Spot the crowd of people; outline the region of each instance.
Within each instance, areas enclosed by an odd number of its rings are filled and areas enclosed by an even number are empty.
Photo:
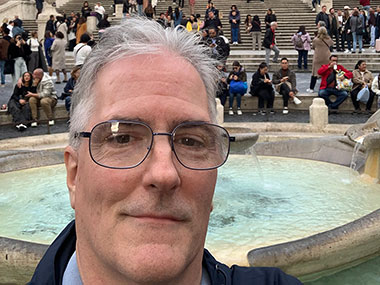
[[[241,21],[241,13],[236,5],[232,5],[228,18],[232,33],[228,36],[223,33],[222,15],[210,0],[203,15],[191,13],[187,18],[183,11],[183,0],[170,6],[165,13],[156,14],[157,1],[150,1],[148,6],[143,10],[139,1],[124,1],[115,1],[115,4],[123,4],[123,13],[128,14],[135,13],[153,19],[165,28],[185,29],[190,32],[200,34],[201,43],[209,47],[211,56],[221,62],[218,68],[222,74],[217,95],[224,106],[228,96],[229,114],[233,115],[234,99],[237,106],[236,114],[242,115],[241,104],[241,97],[247,93],[258,97],[258,114],[274,113],[273,105],[276,91],[283,96],[283,114],[289,114],[289,101],[299,105],[302,101],[297,98],[296,75],[289,67],[289,60],[284,56],[280,62],[281,68],[273,74],[272,81],[268,73],[271,52],[274,52],[273,63],[277,63],[281,52],[277,46],[276,31],[278,25],[276,15],[272,9],[268,8],[262,25],[259,15],[247,15],[244,22]],[[87,33],[86,21],[89,16],[96,16],[100,36],[110,25],[105,9],[99,1],[93,8],[85,0],[80,12],[61,16],[51,15],[46,24],[45,37],[39,42],[37,32],[33,31],[29,34],[23,29],[22,20],[17,17],[13,20],[4,19],[1,29],[3,37],[0,41],[0,57],[1,87],[5,84],[5,74],[12,74],[14,91],[9,102],[9,111],[13,116],[17,129],[24,130],[30,121],[32,128],[38,124],[36,107],[41,106],[53,126],[52,110],[58,97],[55,91],[52,76],[54,71],[56,79],[55,84],[66,83],[65,91],[60,98],[65,100],[66,110],[70,111],[71,95],[80,73],[80,69],[95,43],[91,34]],[[310,86],[306,91],[313,94],[317,79],[322,78],[318,94],[333,112],[351,94],[356,114],[360,109],[359,101],[366,102],[366,111],[370,111],[376,94],[380,96],[378,76],[374,77],[370,71],[366,70],[366,63],[360,60],[352,73],[337,63],[337,56],[330,53],[334,51],[334,38],[336,51],[343,51],[356,53],[357,44],[361,53],[364,39],[370,41],[370,47],[374,47],[375,40],[379,37],[380,17],[380,6],[376,11],[369,6],[351,9],[347,6],[336,12],[332,7],[327,14],[327,6],[322,6],[316,17],[317,32],[312,37],[306,30],[305,26],[300,26],[297,32],[290,39],[298,53],[297,69],[308,69],[308,52],[314,48]],[[230,44],[237,45],[242,42],[240,27],[244,24],[245,32],[252,34],[252,48],[260,50],[263,46],[265,50],[265,62],[261,63],[252,77],[250,88],[248,88],[246,71],[238,61],[234,61],[230,73],[226,69],[226,61],[230,53]],[[75,67],[68,80],[66,64],[66,50],[72,51],[75,59]],[[49,96],[38,93],[38,77],[40,82],[52,82]],[[332,94],[338,99],[333,102],[329,99]],[[349,86],[339,86],[343,80]],[[41,76],[40,71],[49,73]],[[64,76],[61,82],[60,73]],[[262,38],[262,30],[266,32]],[[51,96],[52,100],[44,99]]]

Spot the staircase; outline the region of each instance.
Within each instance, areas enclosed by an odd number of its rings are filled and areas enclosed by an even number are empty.
[[[358,6],[360,7],[362,5],[359,5],[359,0],[333,0],[333,7],[336,9],[340,9],[342,10],[344,6],[349,6],[351,9]],[[378,6],[380,6],[380,0],[371,0],[370,3],[371,3],[371,7],[375,9]]]
[[[65,12],[68,17],[71,12],[82,14],[81,13],[81,9],[83,5],[84,0],[70,0],[70,1],[63,5],[58,8],[57,9],[58,12],[63,15]],[[112,0],[101,0],[103,1],[95,0],[88,0],[89,6],[92,10],[93,12],[94,10],[95,5],[97,2],[101,2],[101,5],[105,8],[106,12],[109,16],[112,16],[113,11],[113,7],[114,1]]]

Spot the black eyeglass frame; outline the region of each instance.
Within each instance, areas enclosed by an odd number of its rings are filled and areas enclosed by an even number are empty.
[[[230,143],[235,142],[236,138],[235,136],[231,136],[226,129],[216,124],[209,123],[201,121],[196,121],[184,122],[179,124],[170,132],[153,132],[152,128],[147,124],[143,122],[139,121],[127,120],[108,120],[97,124],[92,128],[90,132],[76,132],[74,136],[76,139],[81,137],[89,139],[89,152],[90,156],[94,163],[98,165],[106,168],[115,169],[129,169],[134,168],[138,166],[143,163],[148,156],[152,148],[154,140],[154,136],[161,135],[170,136],[170,145],[173,152],[178,162],[183,166],[188,169],[195,170],[210,170],[218,168],[224,164],[227,160],[230,152]],[[140,162],[132,166],[124,167],[114,167],[105,165],[100,163],[95,160],[92,154],[91,147],[91,136],[94,129],[100,125],[107,123],[117,123],[115,122],[124,123],[130,123],[139,124],[144,126],[148,128],[151,132],[152,136],[151,141],[146,154]],[[218,127],[224,130],[228,137],[228,150],[224,161],[220,164],[216,166],[207,168],[197,168],[189,167],[182,162],[179,158],[175,150],[173,138],[175,133],[178,128],[187,125],[209,125],[213,126]]]

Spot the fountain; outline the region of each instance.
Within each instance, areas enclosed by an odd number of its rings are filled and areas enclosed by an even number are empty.
[[[380,209],[343,226],[302,239],[295,241],[254,249],[248,253],[248,261],[250,265],[278,266],[289,273],[307,280],[312,280],[316,278],[362,262],[380,252],[380,230]],[[357,164],[360,173],[365,173],[377,179],[379,178],[379,173],[373,173],[379,162],[379,138],[377,130],[380,113],[378,112],[375,118],[371,118],[360,130],[348,130],[346,136],[336,136],[313,139],[313,138],[275,142],[256,143],[253,150],[259,155],[282,156],[322,161],[346,166],[350,166],[353,149],[356,142],[353,138],[365,135],[362,141],[362,145],[357,156]],[[16,283],[25,282],[30,275],[47,246],[42,244],[22,241],[8,238],[0,238],[0,283]],[[8,150],[0,151],[0,173],[20,169],[26,169],[32,167],[62,163],[62,150],[49,150],[21,151]],[[231,154],[240,154],[244,153],[243,149],[252,147],[259,136],[253,133],[251,129],[232,128],[228,130],[236,137],[231,147]],[[365,157],[365,150],[369,150],[369,155]],[[29,148],[30,144],[26,143],[24,148]],[[354,132],[358,136],[351,136]],[[373,128],[368,127],[369,123]]]

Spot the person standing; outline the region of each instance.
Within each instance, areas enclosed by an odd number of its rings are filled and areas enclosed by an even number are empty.
[[[197,1],[193,0],[189,0],[190,15],[191,14],[195,14],[195,2]]]
[[[9,31],[8,28],[3,28],[2,30],[2,34],[3,38],[0,39],[0,69],[1,87],[5,87],[5,76],[4,72],[6,60],[8,59],[8,49],[10,45],[10,38],[8,35]]]
[[[252,20],[251,22],[251,26],[252,40],[253,50],[256,50],[256,42],[257,44],[258,50],[261,50],[262,41],[261,38],[261,23],[258,15],[255,15]]]
[[[57,77],[56,84],[60,84],[61,83],[60,78],[60,71],[62,71],[64,78],[63,82],[67,82],[67,77],[65,63],[65,48],[67,43],[64,39],[64,37],[62,33],[58,31],[56,34],[56,38],[53,43],[51,47],[52,59],[52,68],[55,72]]]
[[[63,17],[57,16],[57,24],[56,22],[57,31],[58,33],[58,31],[62,33],[67,44],[68,41],[67,38],[68,27],[66,22],[67,20]]]
[[[55,18],[55,16],[54,15],[50,15],[49,19],[46,24],[45,33],[49,31],[50,32],[54,35],[56,31]]]
[[[374,48],[375,46],[376,37],[375,39],[376,33],[376,17],[374,9],[370,8],[369,11],[368,22],[370,34],[370,48]]]
[[[342,48],[346,54],[351,52],[351,48],[352,36],[350,22],[351,16],[349,11],[350,7],[349,6],[345,6],[344,9],[343,19],[342,30]],[[345,42],[347,42],[347,48],[345,51]]]
[[[315,23],[318,27],[318,23],[321,21],[323,21],[325,24],[326,29],[329,33],[330,26],[329,25],[329,16],[327,14],[327,6],[325,5],[323,5],[321,10],[316,17]]]
[[[237,45],[239,40],[240,26],[240,12],[236,9],[230,11],[229,22],[231,26],[231,35],[232,43],[233,45]]]
[[[38,40],[38,35],[37,31],[33,31],[32,33],[31,31],[31,39],[30,37],[27,41],[28,46],[29,45],[31,52],[27,65],[28,69],[29,72],[33,72],[36,68],[40,67],[40,61],[43,59],[40,59],[40,44]]]
[[[277,64],[278,57],[281,51],[277,48],[276,44],[275,31],[277,28],[277,22],[272,22],[270,26],[271,27],[266,30],[265,38],[264,36],[263,46],[265,47],[266,56],[265,57],[265,61],[268,67],[269,67],[270,57],[271,51],[273,50],[275,54],[274,53],[273,62]]]
[[[304,64],[304,69],[307,70],[308,66],[308,53],[311,49],[311,40],[310,36],[306,31],[306,30],[305,26],[300,26],[299,29],[296,34],[294,34],[292,38],[292,42],[294,46],[298,53],[298,62],[297,60],[298,65],[298,69],[302,69],[302,60]]]
[[[139,16],[143,16],[143,0],[137,0],[137,4],[138,14]]]
[[[21,36],[21,35],[17,34],[11,41],[8,50],[8,58],[13,59],[15,60],[14,65],[14,72],[12,75],[13,81],[13,85],[11,86],[15,86],[19,78],[21,78],[24,73],[27,72],[27,68],[25,59],[29,56],[31,52],[29,47]]]
[[[339,44],[338,25],[338,21],[334,8],[330,8],[328,18],[329,16],[329,25],[330,29],[329,30],[329,34],[331,38],[335,37],[336,45],[336,49],[337,51],[341,51],[340,46],[339,48]],[[331,48],[332,50],[332,47]]]
[[[82,15],[82,17],[87,18],[89,16],[90,16],[92,10],[89,6],[89,5],[88,1],[84,1],[83,5],[81,9]]]
[[[76,39],[76,44],[78,44],[80,42],[81,36],[87,32],[87,28],[86,19],[87,18],[81,17],[78,22],[77,26]]]
[[[356,49],[358,43],[359,46],[359,53],[362,53],[363,41],[364,28],[364,24],[362,19],[359,14],[359,11],[356,9],[354,9],[353,13],[350,19],[350,24],[353,41],[353,48],[352,53],[356,53]]]
[[[273,12],[271,8],[269,8],[266,13],[265,18],[266,30],[271,27],[271,23],[273,22],[277,22],[277,20],[276,16]]]
[[[317,34],[312,43],[312,47],[314,50],[313,60],[312,67],[312,74],[310,84],[310,86],[307,90],[308,93],[313,93],[317,80],[318,76],[318,71],[323,64],[328,64],[330,55],[330,48],[333,44],[333,42],[329,36],[325,27],[320,27]]]
[[[51,47],[54,41],[54,36],[53,38],[52,32],[48,31],[45,34],[44,43],[44,47],[45,55],[48,66],[49,76],[52,76],[53,72],[52,66],[52,62]]]

